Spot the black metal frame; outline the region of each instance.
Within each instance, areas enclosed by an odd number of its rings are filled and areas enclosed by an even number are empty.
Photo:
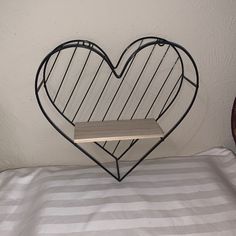
[[[236,97],[235,97],[232,109],[231,116],[231,127],[232,135],[234,139],[235,145],[236,143]]]
[[[183,120],[191,108],[195,100],[199,85],[199,77],[196,64],[188,51],[183,47],[177,44],[158,37],[144,37],[134,41],[124,50],[115,66],[112,63],[107,55],[99,46],[92,42],[85,40],[74,40],[66,42],[58,46],[45,57],[41,63],[36,74],[35,87],[35,92],[38,104],[43,114],[53,127],[65,138],[72,144],[117,180],[121,181],[142,161],[160,144],[168,137]],[[44,89],[50,102],[60,115],[68,122],[74,126],[74,122],[95,80],[105,62],[110,67],[110,71],[103,88],[87,120],[88,123],[91,119],[109,83],[110,79],[114,76],[118,79],[121,79],[120,83],[115,92],[103,116],[102,121],[106,119],[108,113],[119,91],[122,87],[122,84],[134,61],[139,52],[146,48],[151,47],[151,50],[132,88],[128,97],[117,118],[118,121],[121,117],[132,95],[135,90],[152,55],[157,46],[161,47],[166,46],[166,49],[154,72],[130,118],[128,119],[133,119],[143,100],[156,77],[156,75],[170,49],[174,50],[177,56],[176,60],[170,69],[163,83],[151,104],[146,115],[142,118],[146,119],[154,106],[156,104],[160,94],[163,90],[172,72],[177,64],[180,62],[181,72],[178,78],[168,96],[156,119],[157,122],[172,105],[178,96],[184,82],[185,82],[192,86],[194,90],[193,96],[190,98],[190,102],[186,110],[174,125],[165,133],[164,137],[160,139],[122,176],[120,175],[119,160],[140,140],[132,140],[128,147],[123,151],[121,155],[116,156],[116,151],[121,142],[119,140],[112,152],[106,148],[107,142],[103,143],[95,143],[97,147],[101,148],[105,153],[110,155],[115,160],[117,172],[117,175],[114,174],[92,155],[78,144],[74,143],[73,139],[60,129],[48,115],[41,102],[39,92]],[[80,101],[77,109],[72,119],[66,116],[65,112],[77,87],[90,58],[92,52],[101,58],[101,60],[89,86],[81,101]],[[59,109],[56,103],[58,96],[67,77],[67,74],[76,53],[79,48],[88,49],[88,54],[74,86],[63,109]],[[58,88],[54,97],[50,93],[47,86],[48,81],[60,56],[61,52],[69,48],[74,49]],[[195,80],[194,81],[185,75],[184,65],[184,61],[182,57],[183,52],[191,62],[193,67]],[[117,69],[120,65],[122,60],[128,51],[132,51],[120,72],[118,74]],[[48,63],[54,56],[55,58],[50,69]],[[135,46],[136,50],[132,50]]]

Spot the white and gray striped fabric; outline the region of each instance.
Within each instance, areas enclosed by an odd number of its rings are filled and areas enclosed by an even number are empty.
[[[172,157],[145,161],[129,176],[120,183],[110,177],[99,167],[53,167],[25,168],[5,171],[0,174],[0,236],[34,236],[38,235],[45,236],[76,236],[104,236],[108,235],[119,236],[194,235],[236,235],[236,159],[233,153],[225,149],[217,148],[196,156],[186,157]]]

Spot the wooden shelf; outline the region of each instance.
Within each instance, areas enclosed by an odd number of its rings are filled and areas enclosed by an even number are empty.
[[[94,142],[105,141],[126,140],[135,139],[158,138],[163,137],[164,134],[161,128],[155,120],[156,119],[138,119],[134,120],[105,121],[85,122],[79,122],[75,124],[74,143],[81,143]]]

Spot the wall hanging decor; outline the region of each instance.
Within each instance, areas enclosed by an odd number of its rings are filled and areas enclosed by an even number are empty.
[[[104,50],[94,43],[86,40],[72,40],[59,45],[44,58],[37,71],[35,83],[35,92],[38,104],[43,114],[50,123],[63,137],[117,180],[121,181],[141,162],[146,158],[178,127],[190,110],[195,100],[199,85],[199,79],[197,67],[191,55],[184,47],[164,39],[156,37],[144,37],[136,40],[123,51],[115,65]],[[133,161],[132,168],[127,168],[127,161]],[[110,162],[108,166],[104,158],[109,158]]]

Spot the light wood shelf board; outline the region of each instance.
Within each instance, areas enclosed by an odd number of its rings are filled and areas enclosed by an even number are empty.
[[[137,119],[133,120],[121,120],[109,121],[79,122],[75,124],[74,143],[84,143],[93,142],[108,141],[123,140],[138,139],[157,138],[161,138],[164,134],[162,129],[157,122],[153,119]]]

